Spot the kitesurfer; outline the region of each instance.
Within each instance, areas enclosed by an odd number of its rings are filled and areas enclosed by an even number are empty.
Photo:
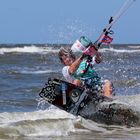
[[[87,67],[88,63],[86,55],[88,54],[84,53],[79,57],[77,59],[72,50],[68,48],[60,48],[60,50],[58,54],[60,61],[65,65],[62,70],[62,73],[65,78],[68,82],[72,83],[78,86],[82,86],[87,85],[85,86],[92,90],[92,92],[100,94],[104,94],[104,95],[109,97],[112,96],[113,87],[112,84],[109,80],[105,80],[103,81],[96,71],[93,68],[93,62],[94,64],[97,63],[97,64],[100,63],[102,61],[101,52],[100,54],[97,50],[95,57],[92,58],[92,66],[91,64],[87,70],[84,68]]]

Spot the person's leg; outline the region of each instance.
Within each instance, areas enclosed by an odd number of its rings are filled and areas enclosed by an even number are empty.
[[[105,80],[104,83],[103,88],[103,92],[105,96],[110,97],[113,95],[113,91],[114,89],[113,85],[109,80]]]

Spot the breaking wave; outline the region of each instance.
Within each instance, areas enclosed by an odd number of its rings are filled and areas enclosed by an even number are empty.
[[[11,47],[7,48],[8,47],[4,48],[0,48],[0,54],[11,53],[36,53],[40,54],[53,53],[57,53],[58,51],[58,49],[56,49],[49,47],[40,47],[32,45],[32,46],[17,47],[9,48]]]
[[[140,131],[140,127],[134,127],[128,128],[125,126],[109,125],[109,126],[102,124],[100,124],[90,120],[86,120],[83,118],[79,116],[72,116],[74,115],[68,113],[53,106],[45,110],[40,110],[32,112],[5,112],[0,114],[0,131],[3,135],[3,137],[6,135],[11,138],[12,137],[18,137],[22,136],[27,137],[34,137],[38,136],[42,137],[58,137],[78,134],[82,134],[100,133],[103,135],[111,135],[114,133],[120,133],[120,129],[123,133],[131,133],[135,132]]]
[[[99,51],[104,52],[109,52],[107,51],[118,53],[140,53],[140,49],[130,49],[132,50],[128,49],[120,49],[108,48],[104,48]]]
[[[52,46],[54,47],[50,46],[52,47],[48,46],[39,46],[31,45],[31,46],[15,47],[6,47],[0,48],[0,54],[11,53],[36,53],[40,54],[53,53],[57,53],[59,50],[59,48],[55,47],[55,45]],[[109,51],[119,53],[140,53],[140,46],[127,46],[126,48],[122,47],[124,48],[120,48],[114,47],[116,48],[111,47],[107,48],[103,48],[99,49],[102,51],[100,52],[105,52]],[[61,46],[62,45],[58,46],[61,47]],[[70,48],[70,45],[69,46]]]

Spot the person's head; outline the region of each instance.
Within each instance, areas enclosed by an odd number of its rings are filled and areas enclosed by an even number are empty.
[[[65,48],[61,47],[59,52],[58,55],[61,62],[65,65],[70,66],[75,60],[75,56],[72,51],[73,50],[68,49],[70,48]]]

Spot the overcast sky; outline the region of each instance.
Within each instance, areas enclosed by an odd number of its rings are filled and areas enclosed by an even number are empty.
[[[71,43],[81,36],[84,35],[88,36],[92,41],[95,41],[101,33],[103,29],[107,24],[110,16],[114,16],[126,0],[0,0],[0,43]],[[114,33],[115,31],[113,43],[134,43],[132,44],[140,43],[140,0],[136,0],[133,4],[121,18],[117,22],[113,27]]]

